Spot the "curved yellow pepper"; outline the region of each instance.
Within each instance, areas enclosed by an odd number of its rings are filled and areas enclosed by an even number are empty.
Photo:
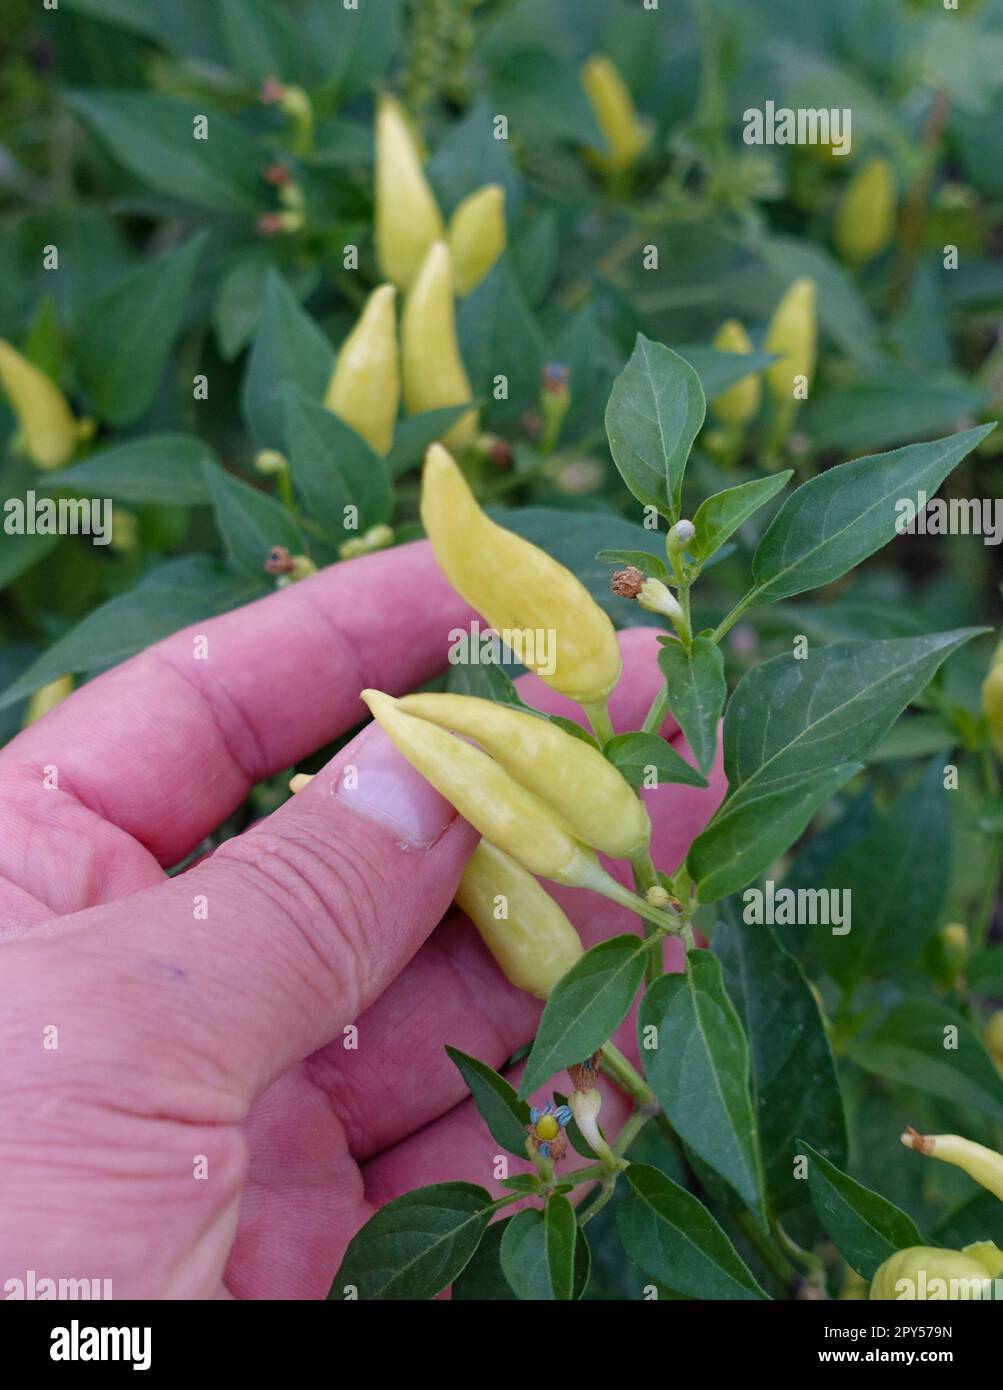
[[[433,444],[426,456],[421,493],[421,518],[442,571],[454,589],[498,631],[553,634],[554,671],[540,669],[539,651],[519,653],[525,664],[532,666],[547,684],[585,706],[604,700],[619,678],[622,662],[613,624],[576,577],[544,551],[493,522],[479,506],[453,459],[443,447]]]
[[[593,853],[573,838],[545,804],[514,780],[484,752],[430,723],[402,711],[397,700],[382,692],[370,689],[362,691],[362,698],[400,752],[455,808],[471,825],[529,871],[560,883],[584,886],[602,873]]]
[[[489,184],[477,190],[462,201],[453,212],[448,228],[448,244],[451,257],[457,295],[464,297],[471,293],[491,269],[506,247],[505,192],[501,185]]]
[[[71,694],[74,688],[74,679],[72,675],[62,675],[35,691],[29,702],[23,723],[26,728],[43,717]]]
[[[760,407],[761,385],[758,374],[750,372],[712,400],[712,409],[717,418],[728,424],[744,424],[754,416]],[[750,354],[753,350],[751,341],[741,323],[734,319],[729,319],[721,325],[713,341],[714,347],[723,352],[739,354]]]
[[[1003,759],[1003,642],[994,655],[992,667],[981,685],[981,698],[982,708],[988,722],[991,741],[998,755]]]
[[[382,276],[404,290],[411,285],[431,244],[443,236],[443,221],[437,202],[423,172],[418,147],[404,112],[394,98],[385,94],[378,101],[376,127],[375,231],[377,256]]]
[[[401,328],[403,393],[406,413],[416,414],[471,401],[471,386],[460,355],[456,334],[453,284],[449,252],[444,242],[438,241],[430,249],[405,302]],[[478,412],[471,408],[442,437],[449,448],[462,449],[473,441],[477,433]]]
[[[25,450],[38,467],[48,470],[60,468],[71,459],[81,434],[80,426],[61,391],[46,374],[5,341],[0,338],[0,382],[20,425]]]
[[[611,856],[635,858],[647,851],[652,828],[645,808],[621,774],[597,749],[551,722],[493,701],[449,693],[427,693],[404,696],[398,702],[399,709],[475,740],[508,773],[554,811],[576,839]]]
[[[455,895],[456,903],[472,922],[507,978],[517,987],[540,998],[546,998],[557,981],[575,964],[584,951],[577,933],[560,906],[524,868],[490,842],[482,839],[468,862]],[[497,899],[504,898],[504,917],[498,918]]]
[[[815,282],[809,278],[800,278],[791,285],[780,300],[769,323],[764,344],[765,352],[780,356],[766,368],[767,385],[772,395],[779,400],[788,401],[792,398],[794,376],[804,376],[810,384],[815,364],[816,342]]]
[[[872,1281],[869,1296],[871,1300],[958,1300],[990,1296],[992,1274],[989,1262],[983,1261],[981,1246],[969,1246],[964,1252],[931,1247],[912,1247],[897,1251],[878,1268]]]
[[[901,1137],[901,1143],[925,1155],[934,1157],[963,1169],[970,1177],[1003,1201],[1003,1155],[984,1146],[956,1135],[943,1135],[925,1136],[909,1128]]]
[[[605,150],[588,150],[589,159],[599,168],[610,173],[619,172],[631,166],[650,141],[651,131],[649,124],[639,118],[629,90],[621,74],[609,58],[601,55],[592,55],[583,66],[581,78],[586,95],[606,143]]]
[[[342,346],[324,398],[324,405],[361,435],[379,456],[385,456],[392,444],[400,397],[400,372],[395,310],[396,290],[392,284],[380,285],[369,295],[361,315]]]
[[[851,178],[837,210],[835,233],[836,246],[843,257],[852,264],[861,264],[873,258],[886,248],[894,236],[896,203],[894,175],[889,160],[877,155],[863,165]]]

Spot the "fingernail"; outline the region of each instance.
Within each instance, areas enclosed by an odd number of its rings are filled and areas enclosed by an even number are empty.
[[[382,729],[374,724],[364,731],[357,743],[339,756],[342,760],[337,783],[337,796],[342,803],[358,813],[392,828],[406,845],[424,849],[434,843],[456,817],[456,811],[407,761],[397,750]]]

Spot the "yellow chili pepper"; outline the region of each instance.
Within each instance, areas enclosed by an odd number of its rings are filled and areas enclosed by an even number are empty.
[[[490,700],[446,693],[403,696],[398,702],[400,710],[473,739],[519,783],[530,790],[558,816],[576,839],[613,857],[637,858],[646,852],[652,832],[646,809],[621,774],[597,749],[549,721]]]
[[[998,755],[1003,759],[1003,642],[995,652],[992,667],[982,683],[981,692],[982,708],[988,722],[991,741]]]
[[[588,156],[597,167],[608,173],[617,173],[631,167],[651,139],[651,126],[638,116],[630,92],[618,70],[609,58],[596,54],[587,60],[582,71],[582,84],[606,144],[605,150],[588,150]]]
[[[500,632],[508,631],[523,642],[520,659],[551,686],[585,706],[603,701],[618,680],[622,662],[612,623],[577,578],[544,551],[493,522],[480,507],[454,461],[444,447],[433,445],[426,454],[421,497],[421,518],[441,569],[454,589]],[[539,650],[545,638],[554,646],[551,654]]]
[[[990,1016],[983,1033],[983,1041],[987,1050],[1002,1074],[1003,1072],[1003,1009],[998,1009]]]
[[[380,285],[371,293],[357,322],[343,343],[324,398],[324,405],[361,435],[379,456],[385,456],[392,443],[400,399],[400,373],[395,310],[396,290],[392,284]]]
[[[71,459],[81,435],[81,423],[76,420],[63,394],[47,375],[4,340],[0,340],[0,381],[19,423],[25,450],[38,467],[49,470],[60,468]]]
[[[407,289],[414,279],[431,244],[443,236],[443,222],[438,205],[422,170],[419,151],[405,114],[394,98],[386,94],[378,101],[376,131],[375,231],[377,255],[382,275],[402,289]]]
[[[457,294],[462,297],[471,293],[491,269],[506,247],[505,192],[501,185],[489,184],[477,190],[461,202],[453,212],[448,229],[448,242],[453,268]]]
[[[528,871],[567,885],[586,886],[606,878],[592,851],[574,839],[552,811],[532,793],[511,778],[489,755],[427,721],[402,712],[398,701],[384,693],[371,689],[362,691],[362,697],[381,726],[408,761],[438,790],[474,828],[511,856]]]
[[[42,718],[72,693],[74,686],[74,679],[72,675],[64,675],[39,688],[32,696],[29,702],[23,723],[25,728]]]
[[[438,241],[430,248],[405,302],[401,328],[403,392],[407,414],[416,414],[471,401],[471,386],[461,359],[456,334],[452,274],[449,252],[444,242]],[[471,408],[443,435],[443,442],[453,449],[464,449],[477,435],[478,412]]]
[[[766,368],[767,385],[772,395],[780,401],[791,401],[795,376],[804,376],[810,384],[814,370],[816,346],[815,282],[808,278],[800,278],[790,286],[778,304],[768,326],[764,347],[768,353],[779,354],[779,359]]]
[[[896,1252],[878,1268],[872,1281],[869,1296],[871,1300],[959,1300],[990,1297],[992,1276],[989,1265],[975,1253],[980,1247],[966,1247],[966,1252],[930,1247],[911,1247]]]
[[[863,165],[851,178],[837,211],[835,231],[836,246],[842,256],[853,265],[861,264],[878,255],[891,241],[895,232],[895,183],[892,168],[888,160],[877,155]]]
[[[1003,1201],[1003,1155],[984,1146],[956,1135],[944,1135],[924,1136],[909,1128],[901,1137],[901,1142],[907,1147],[962,1168],[972,1178]]]
[[[293,775],[290,779],[289,784],[289,789],[291,793],[295,795],[299,792],[313,780],[315,774],[298,773]]]
[[[756,415],[760,404],[761,384],[758,374],[749,373],[711,401],[713,413],[726,424],[743,424]],[[753,351],[751,341],[741,323],[734,319],[729,319],[722,324],[713,341],[714,347],[723,352],[742,354],[749,354]]]
[[[546,998],[557,981],[575,964],[584,951],[577,933],[560,906],[525,868],[490,842],[482,839],[466,866],[456,894],[456,902],[472,922],[507,978],[517,987],[540,998]]]

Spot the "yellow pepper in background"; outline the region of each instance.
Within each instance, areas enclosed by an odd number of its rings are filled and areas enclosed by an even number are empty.
[[[0,382],[20,425],[20,432],[26,452],[38,467],[48,470],[60,468],[71,459],[81,435],[81,424],[75,418],[63,394],[47,375],[5,341],[0,338]]]
[[[602,55],[592,55],[582,69],[582,85],[606,143],[605,150],[588,150],[589,159],[599,168],[608,173],[618,173],[630,167],[651,140],[651,126],[639,117],[623,77],[610,59]]]
[[[612,622],[576,577],[544,551],[492,521],[479,506],[455,462],[444,448],[434,444],[426,455],[421,492],[421,518],[439,565],[452,587],[498,631],[548,635],[553,647],[553,672],[540,668],[550,664],[538,649],[520,651],[520,659],[537,672],[547,684],[585,706],[603,702],[616,683],[623,663]]]
[[[901,1137],[901,1141],[905,1146],[925,1155],[934,1157],[963,1169],[970,1177],[1003,1201],[1003,1155],[984,1146],[956,1135],[944,1135],[924,1136],[909,1128]]]
[[[378,102],[376,124],[375,230],[377,256],[382,276],[402,289],[407,289],[413,281],[431,244],[443,237],[443,221],[437,202],[423,172],[418,146],[403,110],[393,97],[384,94]]]
[[[645,808],[621,774],[595,747],[573,736],[554,723],[489,700],[454,694],[426,693],[401,697],[397,706],[405,712],[475,740],[514,779],[539,797],[562,821],[576,839],[611,856],[635,858],[647,852],[652,828]]]
[[[405,302],[401,327],[403,393],[406,413],[416,414],[471,401],[471,386],[460,355],[456,332],[453,281],[449,252],[445,242],[437,241],[430,249]],[[450,448],[463,449],[477,436],[478,412],[471,408],[444,434],[443,441]]]
[[[983,1033],[983,1042],[998,1069],[1003,1074],[1003,1009],[998,1009],[990,1016]]]
[[[722,421],[729,424],[744,424],[754,416],[760,407],[761,385],[759,377],[756,373],[751,373],[736,382],[725,391],[713,399],[711,404],[714,414]],[[740,354],[750,354],[753,350],[751,341],[741,323],[732,318],[722,323],[712,343],[719,351]]]
[[[516,782],[487,754],[433,724],[402,711],[397,700],[383,692],[367,689],[360,694],[376,719],[405,758],[439,791],[474,828],[511,856],[528,871],[567,885],[586,886],[603,873],[593,853],[573,838],[547,806]]]
[[[851,178],[837,210],[835,230],[836,246],[843,258],[854,265],[862,264],[876,256],[887,247],[895,233],[896,196],[893,170],[888,160],[877,155],[863,165]]]
[[[482,839],[468,862],[455,895],[456,903],[472,922],[507,978],[517,987],[543,1000],[557,982],[577,961],[583,953],[582,941],[562,909],[530,873],[490,842]],[[504,917],[498,917],[498,897],[504,898]]]
[[[378,455],[385,456],[392,444],[400,397],[400,372],[395,313],[396,290],[390,283],[380,286],[369,295],[361,315],[342,346],[324,398],[324,405],[361,435]]]
[[[809,278],[800,278],[789,287],[778,304],[769,323],[764,344],[765,351],[780,357],[766,368],[767,385],[772,395],[780,401],[791,401],[795,376],[803,376],[810,382],[814,371],[816,348],[815,282]]]
[[[448,240],[457,294],[462,297],[470,294],[488,273],[506,247],[505,193],[500,184],[489,184],[477,190],[462,201],[453,212],[448,228]]]
[[[34,692],[29,702],[22,726],[27,727],[43,717],[72,693],[74,686],[74,679],[72,675],[62,675]]]
[[[982,708],[989,725],[990,738],[998,755],[1003,759],[1003,642],[996,649],[991,667],[981,686],[981,698]]]
[[[987,1242],[958,1251],[931,1247],[912,1247],[897,1251],[878,1268],[872,1281],[869,1296],[871,1300],[962,1300],[974,1297],[991,1297],[992,1259],[983,1259],[983,1247]],[[904,1288],[897,1288],[899,1281],[910,1281]]]

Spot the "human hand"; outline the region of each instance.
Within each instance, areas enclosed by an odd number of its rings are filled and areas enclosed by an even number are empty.
[[[350,1237],[381,1202],[423,1183],[462,1177],[489,1186],[494,1148],[442,1046],[448,1042],[497,1066],[532,1035],[541,1005],[509,985],[450,899],[477,836],[371,725],[354,738],[295,799],[182,874],[165,876],[244,799],[250,787],[352,728],[366,713],[357,695],[367,684],[402,693],[443,667],[448,632],[471,618],[421,542],[342,565],[236,612],[175,635],[85,686],[0,752],[0,961],[2,965],[0,1195],[0,1282],[24,1276],[110,1279],[115,1297],[323,1297]],[[720,768],[706,791],[668,785],[650,799],[659,863],[675,864],[722,797]],[[625,674],[611,704],[614,723],[635,728],[655,693],[654,630],[624,633]],[[628,913],[580,890],[555,890],[587,944],[633,926]],[[572,713],[575,708],[530,676],[521,691],[542,709]],[[611,1094],[603,1121],[615,1131],[618,1110]]]

